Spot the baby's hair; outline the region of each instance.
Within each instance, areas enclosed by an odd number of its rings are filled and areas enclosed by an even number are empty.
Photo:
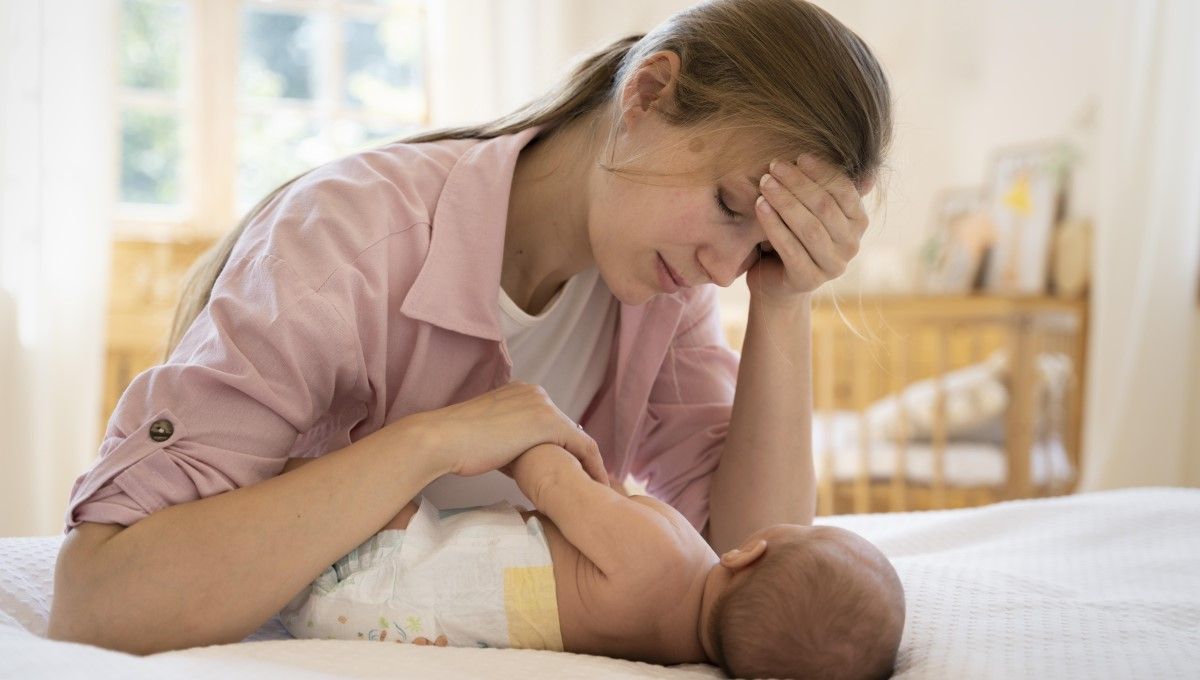
[[[886,558],[880,555],[858,555],[829,541],[805,538],[768,544],[767,550],[713,605],[707,628],[723,671],[733,678],[887,678],[893,672],[904,622],[904,597],[899,578]]]

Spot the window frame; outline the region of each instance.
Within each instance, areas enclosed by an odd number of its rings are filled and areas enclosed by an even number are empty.
[[[181,0],[186,12],[179,95],[175,99],[180,114],[182,161],[180,172],[182,191],[179,205],[169,206],[121,202],[118,168],[113,239],[170,242],[215,239],[232,229],[242,216],[236,204],[237,160],[237,126],[239,112],[253,110],[253,103],[241,102],[238,90],[242,12],[246,7],[279,12],[300,12],[316,14],[318,32],[324,33],[314,57],[316,97],[298,106],[331,124],[344,119],[368,123],[390,120],[386,113],[346,105],[341,96],[344,61],[343,40],[336,34],[343,18],[383,18],[389,8],[354,0]],[[425,117],[413,123],[427,128],[432,113],[430,47],[433,31],[428,0],[407,0],[418,5],[424,30],[422,65],[426,102]],[[124,88],[119,81],[120,64],[114,67],[116,160],[119,165],[123,156],[120,121],[126,105],[138,99],[163,99]],[[113,8],[117,15],[114,26],[120,27],[121,2]]]

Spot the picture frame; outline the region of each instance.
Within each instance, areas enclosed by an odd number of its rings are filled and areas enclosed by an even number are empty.
[[[1039,295],[1047,292],[1050,272],[1050,257],[1054,231],[1065,211],[1066,189],[1069,176],[1070,148],[1059,140],[1048,141],[1002,148],[992,153],[987,174],[987,211],[995,230],[995,237],[986,258],[987,265],[982,278],[983,288],[994,293]]]
[[[980,186],[945,188],[936,194],[932,202],[930,233],[921,246],[919,256],[917,289],[925,293],[951,294],[971,292],[981,286],[979,276],[985,261],[984,257],[994,240],[994,227],[986,211],[986,191]]]

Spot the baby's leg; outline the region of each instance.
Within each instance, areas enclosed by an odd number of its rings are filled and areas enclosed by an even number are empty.
[[[407,505],[402,508],[399,513],[392,518],[381,530],[399,529],[402,530],[407,528],[409,522],[418,510],[418,504],[414,501],[410,501]]]

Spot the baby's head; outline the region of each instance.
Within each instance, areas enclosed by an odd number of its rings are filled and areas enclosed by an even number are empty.
[[[700,621],[702,639],[710,659],[732,677],[863,678],[888,677],[892,672],[904,624],[905,606],[902,584],[889,561],[875,546],[856,534],[838,527],[779,524],[754,532],[738,549],[724,553],[710,574],[706,584],[707,618]]]

